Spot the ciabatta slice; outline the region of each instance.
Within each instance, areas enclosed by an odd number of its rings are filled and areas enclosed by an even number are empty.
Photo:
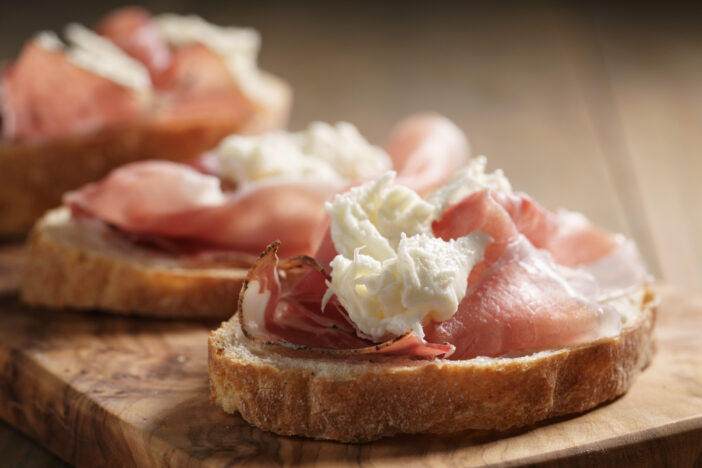
[[[21,299],[29,304],[55,308],[98,309],[111,312],[169,318],[221,318],[230,316],[235,309],[241,285],[245,277],[248,265],[240,262],[194,259],[152,248],[138,246],[122,234],[98,220],[72,217],[69,208],[63,207],[49,212],[36,224],[29,237],[26,263],[21,290]]]
[[[576,346],[541,351],[521,356],[492,358],[481,357],[463,361],[441,360],[417,360],[388,356],[340,359],[298,350],[255,342],[245,337],[236,315],[211,334],[209,341],[209,368],[211,401],[230,413],[240,413],[245,420],[262,429],[285,435],[294,435],[348,442],[364,442],[399,433],[452,433],[470,429],[492,429],[499,430],[528,425],[557,416],[585,411],[622,394],[630,388],[635,378],[650,360],[654,350],[652,331],[655,318],[655,296],[646,288],[641,288],[613,302],[623,316],[623,329],[619,335]]]
[[[128,128],[115,128],[85,135],[76,135],[44,141],[16,142],[0,141],[0,237],[14,237],[26,233],[37,219],[49,209],[60,206],[63,193],[105,176],[111,169],[130,162],[147,159],[163,159],[179,161],[195,157],[217,145],[220,140],[231,133],[253,134],[283,127],[287,120],[292,99],[289,87],[284,81],[262,72],[261,79],[269,97],[265,104],[258,106],[252,118],[245,123],[226,118],[182,119],[176,121],[150,121],[136,122]]]

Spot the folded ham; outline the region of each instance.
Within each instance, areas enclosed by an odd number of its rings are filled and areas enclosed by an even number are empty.
[[[140,117],[143,111],[141,103],[130,90],[110,80],[79,67],[68,60],[64,52],[43,47],[34,41],[27,44],[16,62],[6,67],[2,74],[0,90],[0,107],[3,139],[18,139],[61,136],[67,133],[87,133],[111,125],[122,125]]]
[[[616,311],[600,306],[593,297],[585,297],[577,292],[561,275],[548,254],[535,248],[525,237],[520,235],[517,240],[507,245],[500,257],[487,268],[469,290],[454,316],[445,322],[432,322],[424,326],[425,338],[428,342],[449,342],[457,348],[451,359],[467,359],[477,356],[498,356],[513,351],[535,350],[578,343],[616,334],[620,328],[620,320]]]
[[[98,218],[128,233],[194,241],[212,248],[224,248],[258,255],[271,241],[281,240],[280,254],[285,257],[312,253],[316,250],[326,217],[323,205],[331,196],[347,188],[347,184],[304,177],[278,177],[254,181],[242,187],[225,187],[216,176],[205,173],[214,170],[201,160],[195,166],[161,161],[149,161],[130,164],[117,169],[104,179],[67,194],[63,201],[77,213]],[[436,115],[423,115],[409,118],[398,125],[398,131],[415,140],[415,144],[389,153],[394,163],[401,160],[400,176],[412,181],[419,190],[425,190],[427,185],[421,173],[436,155],[446,161],[444,169],[432,171],[430,186],[443,182],[452,175],[452,168],[462,165],[467,158],[467,146],[461,131],[447,119]],[[450,142],[442,146],[440,141],[447,137]],[[423,149],[428,146],[435,149],[431,153]],[[421,121],[426,128],[416,125]],[[425,140],[432,143],[421,144]]]
[[[155,88],[161,98],[155,109],[157,119],[171,121],[182,119],[211,118],[226,118],[244,121],[254,113],[256,106],[243,92],[222,58],[214,51],[202,44],[193,44],[177,47],[170,46],[158,27],[156,22],[146,10],[138,7],[127,7],[111,13],[96,26],[96,31],[111,40],[130,55],[145,65],[149,71]]]
[[[621,327],[621,316],[604,301],[647,283],[649,277],[635,245],[621,236],[609,233],[593,226],[581,215],[563,211],[553,213],[548,211],[523,194],[504,193],[486,188],[473,193],[446,209],[432,227],[435,235],[445,240],[454,239],[476,231],[487,233],[494,239],[485,252],[483,261],[471,271],[465,296],[451,319],[441,322],[429,320],[422,324],[423,338],[410,331],[394,339],[413,344],[401,347],[392,353],[418,358],[437,357],[456,359],[526,353],[538,350],[575,344],[617,334]],[[239,311],[243,329],[255,339],[266,341],[273,345],[299,346],[336,354],[356,354],[377,346],[380,353],[392,340],[375,344],[357,330],[333,295],[326,305],[323,300],[324,288],[319,280],[304,302],[294,301],[298,288],[309,291],[298,278],[284,273],[281,287],[272,257],[276,248],[270,248],[249,273],[248,286],[242,292]],[[328,233],[316,254],[315,271],[319,278],[325,277],[328,262],[337,254]],[[334,320],[329,322],[324,319],[333,313]]]
[[[438,118],[431,114],[420,114],[408,118],[403,121],[394,129],[386,146],[386,150],[393,160],[394,169],[398,172],[398,183],[409,187],[421,195],[425,196],[447,181],[449,177],[465,163],[465,155],[469,153],[469,145],[464,133],[449,120],[444,118]]]
[[[149,12],[139,7],[126,7],[110,13],[98,23],[95,29],[97,33],[109,39],[128,54],[144,64],[149,71],[155,86],[162,86],[166,78],[167,72],[172,64],[174,51],[172,51],[167,42],[158,29]]]
[[[507,194],[485,189],[467,197],[459,203],[450,207],[439,221],[434,223],[433,229],[436,235],[445,239],[460,237],[476,230],[487,233],[495,240],[486,256],[486,261],[493,261],[499,256],[506,245],[513,240],[516,233],[522,233],[535,247],[548,250],[558,264],[570,266],[577,266],[590,263],[613,251],[623,239],[594,227],[580,214],[562,210],[554,213],[548,211],[523,193]]]
[[[454,345],[427,343],[411,332],[380,343],[357,336],[355,327],[335,297],[324,303],[323,298],[329,276],[319,264],[309,257],[298,257],[279,264],[277,254],[279,243],[276,242],[267,248],[249,272],[240,298],[239,315],[244,332],[251,339],[273,345],[285,346],[300,349],[310,349],[327,354],[346,355],[366,355],[370,354],[393,355],[407,355],[430,358],[450,355],[454,350]],[[281,271],[284,279],[281,284]]]
[[[149,96],[137,95],[129,88],[95,72],[72,63],[67,53],[59,43],[50,43],[35,38],[27,43],[16,61],[5,68],[0,77],[0,134],[3,139],[15,140],[59,137],[74,134],[84,134],[114,127],[141,124],[146,120],[175,125],[185,120],[202,119],[225,119],[242,126],[262,104],[253,101],[242,91],[241,86],[218,54],[201,44],[193,44],[176,47],[168,43],[151,15],[143,9],[131,7],[114,11],[98,24],[96,31],[143,65],[149,73],[153,87]]]
[[[204,249],[225,248],[241,252],[256,254],[270,241],[280,238],[287,242],[284,251],[285,257],[311,252],[317,225],[321,222],[324,216],[323,206],[328,197],[340,188],[310,179],[264,181],[239,190],[222,191],[218,177],[201,173],[186,165],[163,161],[147,161],[124,166],[114,171],[102,181],[90,184],[77,191],[67,193],[63,201],[77,212],[96,217],[126,232],[175,239],[198,241]]]

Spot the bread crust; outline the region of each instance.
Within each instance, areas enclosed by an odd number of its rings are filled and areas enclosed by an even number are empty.
[[[138,247],[98,220],[74,220],[65,206],[48,212],[36,225],[29,236],[27,257],[21,288],[21,298],[25,303],[55,308],[98,309],[110,312],[166,318],[222,318],[231,315],[236,308],[237,300],[246,271],[243,265],[233,265],[228,262],[190,262],[172,254]]]
[[[62,195],[67,191],[103,177],[113,168],[134,161],[148,159],[186,160],[212,148],[224,137],[232,133],[258,133],[283,126],[287,122],[291,101],[291,93],[287,84],[281,80],[263,73],[263,78],[276,95],[270,105],[257,108],[253,116],[245,122],[228,119],[197,119],[169,122],[147,121],[128,128],[109,129],[88,135],[79,135],[45,141],[23,142],[0,142],[0,237],[15,237],[26,233],[37,219],[48,210],[60,205]]]
[[[372,360],[334,360],[324,356],[301,355],[253,342],[244,337],[236,316],[211,333],[209,341],[209,366],[211,401],[230,413],[239,412],[246,421],[262,429],[285,435],[295,435],[348,442],[365,442],[400,433],[453,433],[470,429],[500,430],[529,425],[548,418],[585,411],[626,392],[636,376],[649,362],[654,351],[652,335],[656,309],[653,295],[647,290],[639,301],[637,317],[617,337],[603,338],[591,343],[514,358],[479,358],[462,361],[439,360],[419,361],[394,357]]]

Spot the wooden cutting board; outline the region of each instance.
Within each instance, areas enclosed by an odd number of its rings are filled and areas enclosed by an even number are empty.
[[[629,394],[580,416],[560,419],[532,428],[504,433],[474,432],[445,437],[401,436],[363,445],[349,445],[276,436],[251,427],[238,416],[228,415],[208,402],[206,340],[213,323],[180,323],[120,317],[97,313],[57,312],[24,307],[10,294],[0,300],[0,416],[66,460],[80,466],[255,466],[268,465],[459,466],[536,464],[548,466],[695,466],[702,464],[702,300],[670,287],[657,287],[663,298],[657,326],[658,352],[651,366],[641,375]],[[21,261],[0,254],[0,291],[10,291]]]

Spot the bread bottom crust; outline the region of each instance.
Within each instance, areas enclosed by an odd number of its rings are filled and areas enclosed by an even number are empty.
[[[220,318],[229,317],[235,310],[240,289],[246,274],[246,268],[234,268],[229,264],[194,265],[175,255],[138,247],[97,220],[76,220],[71,217],[69,209],[64,207],[48,212],[36,225],[29,237],[27,258],[21,289],[21,298],[25,303],[56,308],[95,309],[126,314],[168,318]]]
[[[240,413],[245,420],[262,429],[285,435],[294,435],[348,442],[366,442],[400,433],[424,433],[447,434],[471,429],[500,430],[529,425],[553,417],[585,411],[625,393],[641,370],[649,363],[654,351],[652,333],[656,310],[654,296],[647,290],[639,304],[640,314],[615,337],[603,338],[591,343],[514,358],[478,358],[462,361],[439,360],[421,361],[393,357],[369,361],[332,359],[324,356],[302,355],[253,342],[244,337],[236,316],[211,333],[209,341],[209,368],[211,401],[230,413]]]

